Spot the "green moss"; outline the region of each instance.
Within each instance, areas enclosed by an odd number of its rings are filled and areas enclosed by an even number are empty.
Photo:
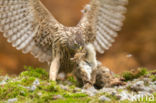
[[[57,85],[57,83],[53,81],[52,82],[51,80],[50,85],[47,86],[47,90],[49,91],[56,92],[62,92],[65,91],[61,89],[59,85]]]
[[[67,87],[69,87],[69,89],[65,90],[61,89],[60,85],[58,83],[60,82],[49,81],[48,78],[48,74],[45,70],[41,68],[25,67],[26,69],[27,70],[23,72],[19,75],[21,76],[13,77],[9,77],[11,78],[6,81],[7,83],[4,85],[0,85],[0,103],[4,103],[8,101],[6,100],[13,98],[17,98],[18,100],[16,103],[59,103],[104,103],[102,102],[101,102],[97,99],[102,95],[104,95],[112,100],[112,103],[131,103],[128,101],[121,101],[119,102],[116,97],[106,93],[101,93],[94,95],[96,96],[90,97],[84,93],[75,93],[75,90],[77,82],[74,77],[69,77],[68,79],[71,83],[71,85]],[[141,70],[136,74],[130,73],[124,77],[128,80],[132,80],[133,79],[144,75],[147,74],[147,71],[143,69],[139,69]],[[33,91],[32,91],[26,87],[31,87],[36,79],[40,82],[39,85],[37,85],[35,90]],[[64,98],[54,100],[54,98],[53,97],[57,95],[60,95]],[[151,77],[154,81],[155,80],[155,76],[153,75],[151,75]],[[118,92],[121,92],[122,90],[123,89],[118,89]],[[5,77],[4,77],[0,80],[4,80]],[[141,102],[133,102],[136,103],[143,103]],[[62,81],[62,85],[63,83],[65,81]],[[151,102],[146,102],[149,103]]]
[[[137,73],[127,72],[123,73],[123,76],[126,82],[127,81],[132,80],[138,78],[147,74],[148,73],[146,68],[139,68],[138,72]]]
[[[81,103],[88,103],[89,99],[88,99],[86,94],[82,93],[73,93],[75,87],[76,79],[75,81],[74,77],[70,77],[69,80],[72,84],[73,85],[69,86],[69,90],[66,91],[60,88],[59,84],[53,81],[49,81],[48,78],[48,74],[45,70],[41,68],[25,67],[26,71],[22,72],[19,77],[13,78],[11,77],[10,79],[5,82],[8,82],[4,85],[0,86],[0,101],[4,101],[1,103],[3,103],[9,99],[14,98],[18,98],[18,101],[15,103],[25,103],[26,101],[32,103],[70,103],[80,103],[81,100]],[[36,88],[34,91],[29,91],[31,90],[26,87],[31,87],[36,79],[38,79],[40,83]],[[65,98],[57,100],[53,100],[53,96],[55,96],[56,95],[61,95]],[[2,80],[4,79],[3,77]]]
[[[91,99],[89,98],[67,98],[65,99],[52,101],[49,103],[89,103]]]
[[[150,75],[150,78],[152,78],[152,81],[156,81],[156,75]]]
[[[67,98],[72,97],[72,98],[85,97],[89,95],[82,93],[67,93],[63,95],[65,96],[63,97],[69,97]]]
[[[39,79],[47,80],[48,78],[48,73],[42,68],[34,68],[30,66],[29,67],[27,66],[23,67],[27,70],[25,71],[20,74],[20,76],[25,77],[25,76],[32,77],[41,78]]]
[[[72,83],[72,84],[77,85],[78,85],[78,83],[74,76],[71,76],[66,79]]]
[[[147,73],[147,68],[139,68],[139,71],[136,75],[137,78],[141,76],[143,76],[147,74],[148,72]]]
[[[24,88],[24,87],[19,84],[19,82],[10,82],[6,84],[0,88],[0,100],[12,98],[15,98],[19,96],[27,96],[28,94],[28,90]]]
[[[33,77],[25,77],[21,79],[21,85],[28,86],[32,85],[32,84],[35,80],[37,78]]]

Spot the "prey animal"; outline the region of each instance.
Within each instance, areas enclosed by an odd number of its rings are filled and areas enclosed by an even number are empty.
[[[123,85],[126,83],[122,81],[121,82],[120,78],[115,77],[114,73],[112,72],[107,68],[103,66],[102,66],[101,62],[99,62],[96,58],[96,52],[93,45],[91,44],[87,44],[84,51],[79,53],[79,52],[75,54],[74,58],[71,58],[75,63],[74,71],[73,72],[75,76],[78,81],[79,85],[85,88],[86,89],[91,87],[94,86],[97,88],[109,87],[114,86]]]
[[[128,3],[128,0],[90,0],[89,4],[86,5],[82,11],[83,15],[80,21],[76,26],[72,27],[67,27],[58,22],[55,18],[42,3],[40,0],[0,0],[0,31],[3,32],[3,36],[18,50],[20,50],[24,53],[31,53],[34,57],[40,59],[38,60],[42,62],[46,62],[51,65],[49,75],[50,80],[56,80],[57,73],[62,70],[63,71],[71,71],[73,67],[73,64],[70,59],[72,57],[82,48],[86,47],[86,44],[90,43],[94,46],[96,51],[100,53],[104,53],[104,51],[109,49],[114,41],[114,39],[117,35],[117,30],[118,32],[123,24],[122,21],[125,19],[124,14],[126,11],[125,5]]]
[[[87,44],[85,47],[84,51],[83,52],[79,52],[75,54],[74,58],[71,58],[71,60],[72,60],[75,62],[75,66],[73,72],[73,73],[77,79],[80,85],[80,86],[84,86],[84,88],[87,88],[91,86],[95,83],[96,75],[97,68],[98,66],[98,62],[96,58],[96,52],[93,45],[91,44]]]

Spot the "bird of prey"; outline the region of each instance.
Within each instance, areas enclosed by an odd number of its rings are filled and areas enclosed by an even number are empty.
[[[126,11],[125,5],[128,3],[128,0],[90,0],[89,4],[86,5],[82,11],[83,15],[79,23],[74,27],[67,27],[58,22],[55,18],[41,2],[40,0],[0,0],[0,31],[3,32],[3,36],[6,38],[8,42],[12,43],[12,46],[19,50],[20,50],[24,53],[31,53],[34,57],[39,59],[39,61],[43,62],[47,62],[51,64],[50,69],[50,80],[56,80],[56,76],[59,69],[69,71],[72,67],[73,63],[71,63],[70,59],[79,49],[84,48],[86,44],[90,43],[94,46],[96,51],[100,53],[104,53],[104,51],[109,49],[114,41],[114,39],[117,35],[117,30],[118,32],[123,24],[122,21],[125,19],[124,14]]]

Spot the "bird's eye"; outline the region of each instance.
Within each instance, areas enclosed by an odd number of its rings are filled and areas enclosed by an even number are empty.
[[[82,46],[80,46],[79,49],[82,50]]]

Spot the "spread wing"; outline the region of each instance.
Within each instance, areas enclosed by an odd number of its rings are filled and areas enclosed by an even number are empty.
[[[54,32],[56,32],[59,27],[64,26],[60,24],[56,21],[56,20],[49,12],[40,1],[41,0],[0,0],[0,31],[3,32],[4,37],[6,37],[8,41],[8,42],[12,43],[12,46],[17,48],[18,50],[22,50],[24,54],[25,53],[31,53],[42,62],[46,61],[49,62],[52,58],[51,59],[52,49],[52,44],[53,40]]]
[[[89,25],[91,25],[92,30],[92,34],[94,34],[96,38],[93,42],[93,44],[96,49],[99,53],[104,53],[105,50],[109,49],[109,48],[112,44],[114,41],[114,39],[117,35],[117,31],[119,31],[120,30],[122,25],[123,25],[122,22],[124,19],[124,15],[123,15],[126,11],[125,5],[128,3],[128,0],[91,0],[89,4],[90,5],[87,5],[83,11],[84,14],[80,22],[80,26],[82,24],[89,23]]]

